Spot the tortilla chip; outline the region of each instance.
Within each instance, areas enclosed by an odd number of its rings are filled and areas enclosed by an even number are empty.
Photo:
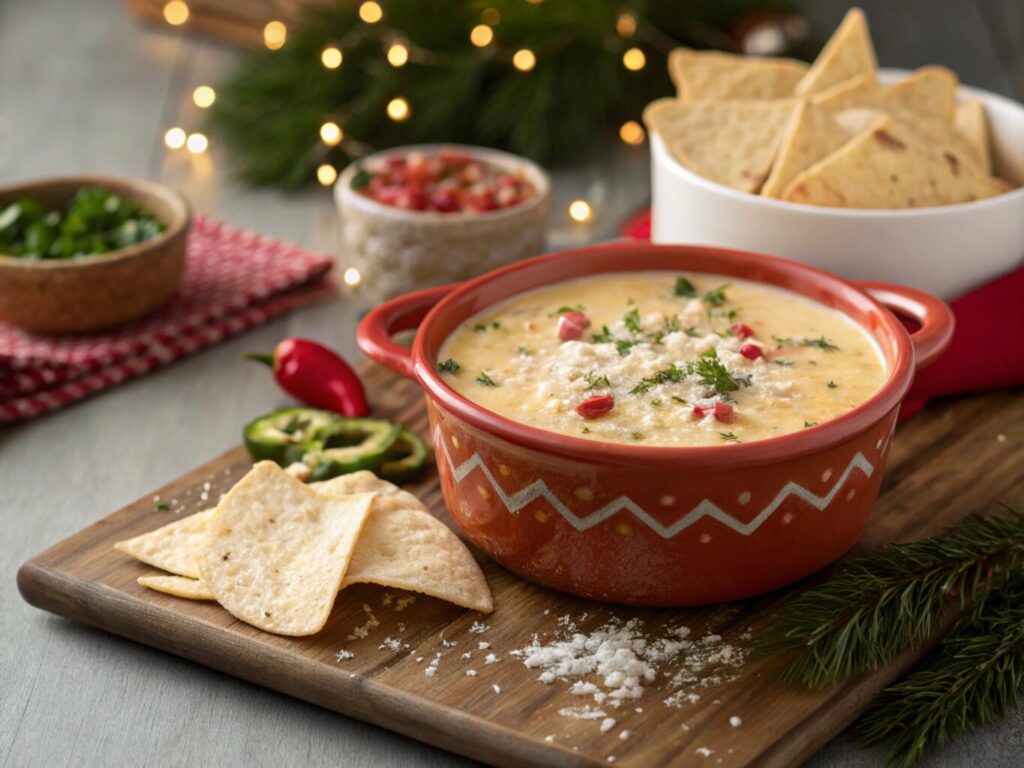
[[[180,519],[148,533],[126,540],[115,543],[115,549],[144,563],[178,575],[194,579],[200,578],[199,568],[196,553],[202,548],[205,538],[207,525],[215,510],[207,510]]]
[[[958,80],[955,74],[943,67],[932,66],[920,68],[905,78],[885,86],[879,85],[873,75],[864,75],[841,83],[812,97],[812,101],[818,106],[836,111],[856,107],[866,107],[882,109],[894,112],[907,112],[915,115],[930,116],[952,122],[956,105],[956,95]]]
[[[185,599],[204,601],[211,601],[215,599],[201,580],[178,576],[158,575],[140,576],[137,581],[140,585],[159,592]]]
[[[772,165],[782,133],[797,103],[794,99],[764,101],[756,100],[739,100],[723,102],[704,101],[684,103],[669,98],[653,102],[644,112],[644,118],[650,130],[657,132],[681,164],[699,175],[738,190],[755,193],[760,189]]]
[[[834,117],[832,112],[804,101],[797,106],[783,136],[777,157],[761,192],[765,197],[779,198],[792,180],[802,171],[834,152],[853,137],[859,131],[842,126]]]
[[[861,76],[869,76],[874,80],[877,63],[865,15],[859,8],[852,8],[846,15],[805,75],[795,87],[795,93],[799,95],[809,95],[821,92],[845,80]]]
[[[367,470],[363,470],[339,476],[329,480],[311,483],[310,487],[321,493],[344,496],[356,493],[376,492],[384,496],[393,496],[399,499],[406,505],[427,512],[427,507],[414,495],[386,480],[380,478],[372,472]]]
[[[930,143],[889,117],[858,136],[834,153],[797,176],[783,194],[782,199],[810,205],[876,209],[891,209],[946,205],[981,199],[1005,192],[1009,188],[1004,182],[986,176],[950,146]]]
[[[668,61],[669,74],[676,86],[679,99],[686,101],[738,99],[771,99],[791,96],[797,83],[807,70],[807,64],[795,60],[776,58],[768,59],[711,51],[696,51],[678,47],[670,53]]]
[[[992,170],[992,165],[987,116],[983,105],[977,99],[970,99],[957,106],[954,118],[954,126],[957,131],[971,147],[980,166],[985,172],[991,174]]]
[[[259,462],[221,501],[209,522],[207,542],[199,555],[200,576],[218,602],[235,617],[252,625],[277,634],[301,636],[318,633],[326,623],[362,529],[378,494],[370,493],[343,497],[324,495],[308,487],[270,461]]]
[[[362,533],[345,577],[345,585],[353,583],[371,583],[425,594],[471,609],[488,613],[493,610],[493,601],[489,586],[478,564],[462,541],[445,525],[428,512],[406,504],[397,495],[380,495],[374,505],[374,509]]]

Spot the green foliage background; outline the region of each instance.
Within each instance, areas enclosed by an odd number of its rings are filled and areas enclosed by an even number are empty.
[[[221,85],[210,118],[210,130],[225,141],[235,169],[247,183],[295,187],[312,178],[318,165],[328,161],[340,168],[361,151],[419,142],[459,142],[498,147],[551,164],[571,158],[588,147],[595,137],[629,119],[639,119],[645,103],[673,92],[665,68],[665,55],[676,45],[729,48],[733,41],[728,32],[755,10],[791,10],[787,0],[547,0],[536,5],[522,0],[380,0],[385,18],[373,26],[359,20],[357,0],[342,0],[331,6],[308,8],[301,23],[290,27],[286,45],[278,51],[254,50],[246,56],[229,79]],[[493,44],[483,49],[472,46],[468,34],[489,7],[501,13]],[[339,147],[327,148],[317,139],[320,125],[331,118],[341,125],[347,138]],[[409,120],[397,124],[385,115],[386,104],[397,95],[407,98],[413,111]],[[387,64],[386,49],[395,41],[411,43],[413,57],[398,69]],[[511,54],[523,46],[536,52],[537,64],[531,72],[520,73],[511,66]],[[630,73],[621,63],[624,50],[638,45],[648,57],[644,70]],[[320,62],[321,51],[332,44],[341,48],[345,59],[340,69],[328,70]],[[616,19],[627,12],[639,21],[636,33],[627,39],[616,33]]]

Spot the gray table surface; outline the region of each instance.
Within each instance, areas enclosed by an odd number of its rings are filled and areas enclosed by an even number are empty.
[[[269,348],[280,338],[294,334],[315,337],[354,356],[353,327],[364,301],[349,294],[304,310],[59,413],[0,432],[0,766],[423,765],[450,766],[470,764],[462,758],[109,635],[65,621],[28,607],[16,593],[16,568],[30,556],[235,444],[247,418],[286,402],[265,372],[240,362],[242,351]],[[315,188],[292,196],[241,187],[227,176],[224,155],[214,143],[211,154],[197,160],[164,149],[161,136],[169,125],[197,125],[199,116],[189,97],[194,85],[217,82],[235,61],[236,52],[215,42],[141,24],[111,0],[1,0],[0,5],[0,179],[7,181],[48,174],[104,172],[158,178],[185,191],[200,211],[309,246],[336,250],[335,217],[328,192]],[[1024,5],[1018,0],[881,0],[866,3],[882,63],[897,67],[941,62],[957,70],[966,83],[1024,97]],[[590,160],[557,172],[553,245],[566,246],[609,237],[619,220],[645,201],[648,183],[646,151],[610,145]],[[966,738],[928,761],[934,766],[1009,766],[1023,763],[1024,711],[1018,710],[1008,721]],[[811,761],[821,767],[881,764],[882,752],[860,750],[842,735]],[[573,225],[565,215],[567,202],[582,194],[595,202],[597,217],[592,226]],[[847,3],[814,1],[811,14],[821,30],[831,30]]]

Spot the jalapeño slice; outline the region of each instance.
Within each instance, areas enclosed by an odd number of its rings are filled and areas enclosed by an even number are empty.
[[[403,484],[416,478],[425,466],[428,458],[428,449],[423,440],[408,430],[403,428],[381,465],[379,474],[384,479],[397,484]]]
[[[319,481],[362,470],[378,471],[388,451],[396,441],[401,431],[401,427],[384,420],[361,418],[335,418],[330,424],[318,431],[314,439],[301,446],[295,446],[286,453],[286,458],[300,460],[311,468],[311,481]]]
[[[270,460],[282,465],[288,464],[287,455],[290,447],[300,446],[314,438],[318,431],[326,427],[337,418],[336,414],[326,411],[308,408],[284,408],[259,417],[247,424],[243,431],[244,443],[255,461]]]

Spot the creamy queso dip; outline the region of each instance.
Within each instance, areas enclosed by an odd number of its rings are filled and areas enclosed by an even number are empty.
[[[840,313],[790,291],[724,276],[660,272],[627,272],[579,278],[526,292],[480,312],[454,331],[441,348],[437,364],[445,380],[462,395],[488,409],[528,425],[568,435],[618,443],[689,446],[752,441],[795,432],[835,418],[869,399],[882,385],[887,372],[881,354],[866,331]]]

